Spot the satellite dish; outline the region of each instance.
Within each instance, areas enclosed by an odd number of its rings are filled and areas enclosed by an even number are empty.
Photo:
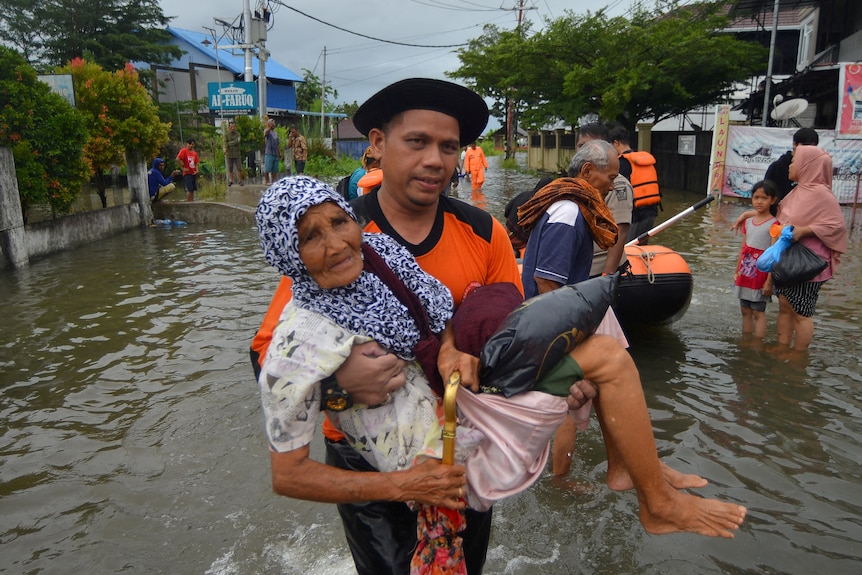
[[[799,115],[807,109],[808,105],[808,101],[803,98],[795,98],[786,101],[774,107],[770,114],[771,117],[775,120],[787,120]]]

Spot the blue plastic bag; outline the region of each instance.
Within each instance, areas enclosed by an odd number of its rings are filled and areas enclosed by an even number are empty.
[[[763,272],[771,272],[774,265],[779,261],[781,256],[784,252],[791,244],[793,240],[793,226],[785,226],[776,242],[764,251],[757,260],[756,267]]]

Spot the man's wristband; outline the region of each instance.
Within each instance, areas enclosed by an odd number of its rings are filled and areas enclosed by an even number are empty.
[[[326,410],[339,412],[352,407],[353,403],[352,399],[348,393],[339,387],[334,373],[321,381],[321,410]]]

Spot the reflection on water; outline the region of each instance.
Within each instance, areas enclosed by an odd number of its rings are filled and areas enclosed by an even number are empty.
[[[278,280],[261,256],[254,232],[249,226],[214,230],[192,225],[185,228],[138,230],[33,263],[29,268],[0,274],[0,454],[0,533],[3,549],[2,573],[49,573],[84,572],[352,574],[353,570],[333,506],[288,500],[272,495],[261,417],[247,359],[248,344]],[[609,492],[603,487],[604,453],[597,424],[580,436],[573,477],[587,484],[587,493],[563,492],[546,477],[528,492],[497,505],[486,574],[641,574],[856,573],[862,556],[862,492],[859,488],[862,435],[859,238],[856,232],[838,277],[824,286],[815,323],[815,339],[808,356],[787,356],[773,349],[776,305],[769,307],[769,335],[763,344],[741,339],[739,310],[730,286],[739,241],[728,228],[743,206],[714,204],[664,231],[656,240],[683,253],[696,279],[689,313],[673,326],[632,329],[633,354],[642,374],[661,456],[678,468],[704,475],[712,482],[702,493],[740,502],[750,509],[747,522],[732,542],[685,535],[647,536],[638,524],[634,494]],[[501,170],[494,157],[480,199],[462,184],[454,195],[483,203],[499,218],[507,199],[533,185],[534,177]],[[669,217],[700,198],[671,194],[660,217]],[[317,440],[312,453],[323,453]]]

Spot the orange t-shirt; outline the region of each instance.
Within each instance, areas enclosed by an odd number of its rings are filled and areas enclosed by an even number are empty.
[[[450,289],[457,308],[469,287],[500,282],[513,282],[523,294],[520,275],[511,245],[504,227],[486,212],[463,202],[441,195],[437,220],[429,236],[419,245],[408,244],[389,224],[379,207],[376,191],[351,201],[360,221],[367,221],[363,231],[373,233],[386,233],[403,245],[413,254],[422,269],[439,280]],[[263,363],[270,342],[284,307],[291,298],[291,280],[283,276],[251,346],[259,355],[259,363]],[[343,437],[327,418],[323,425],[325,437],[337,441]]]

